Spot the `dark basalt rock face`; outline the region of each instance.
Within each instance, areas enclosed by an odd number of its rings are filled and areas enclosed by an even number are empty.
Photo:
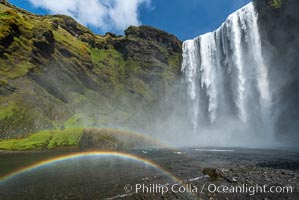
[[[270,79],[272,82],[271,88],[273,88],[273,110],[272,110],[276,126],[275,128],[278,136],[283,139],[293,142],[294,144],[298,144],[299,138],[298,129],[299,131],[299,11],[299,5],[297,0],[282,0],[282,5],[278,8],[271,7],[268,0],[256,0],[254,1],[259,17],[259,24],[262,40],[263,52],[268,64],[270,67]]]
[[[125,30],[125,33],[126,37],[131,38],[129,37],[135,38],[139,38],[150,41],[156,42],[164,46],[168,49],[173,51],[174,52],[181,52],[181,43],[177,38],[177,37],[166,32],[149,26],[144,26],[136,27],[132,26]]]
[[[37,50],[37,52],[44,56],[48,56],[55,52],[55,41],[53,33],[51,30],[48,30],[44,32],[39,32],[39,34],[34,37],[38,39],[34,39],[33,42],[33,46],[35,46]]]

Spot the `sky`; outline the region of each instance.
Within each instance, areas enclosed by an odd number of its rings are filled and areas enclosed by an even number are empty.
[[[215,30],[224,22],[228,15],[250,2],[252,0],[7,0],[11,3],[36,14],[65,14],[71,16],[84,25],[88,27],[98,34],[103,34],[107,32],[112,32],[123,36],[125,28],[131,25],[149,25],[166,31],[177,36],[181,40],[191,39],[199,35]]]

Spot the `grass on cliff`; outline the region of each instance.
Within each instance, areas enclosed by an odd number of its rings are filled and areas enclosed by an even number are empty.
[[[80,128],[76,129],[54,130],[41,131],[30,135],[26,137],[15,139],[10,139],[0,140],[0,150],[22,151],[31,150],[50,150],[57,149],[61,150],[66,149],[81,149],[114,150],[118,150],[126,148],[132,148],[136,146],[140,146],[151,145],[149,146],[157,145],[155,141],[148,140],[147,137],[143,137],[142,135],[137,135],[131,132],[108,128],[88,128],[86,129]]]
[[[90,127],[92,126],[95,120],[83,114],[76,114],[71,117],[65,122],[64,123],[64,128],[68,129],[72,128],[73,130],[73,128]]]
[[[45,127],[51,128],[51,121],[42,116],[39,112],[35,107],[31,107],[25,103],[25,99],[17,93],[10,96],[0,96],[0,130],[1,138],[12,138],[16,137],[25,133],[32,133],[36,132],[40,129],[38,124],[42,124]]]
[[[23,76],[31,69],[34,67],[30,62],[26,52],[31,52],[31,47],[30,49],[31,44],[29,40],[24,38],[23,36],[30,33],[32,26],[23,16],[12,9],[6,7],[0,4],[1,9],[0,12],[0,51],[7,58],[5,63],[1,62],[0,71],[0,75],[5,76],[10,79],[14,79],[18,77]],[[6,53],[3,53],[5,49]]]
[[[1,103],[0,110],[0,133],[4,133],[8,130],[20,130],[27,129],[27,125],[29,127],[33,125],[33,114],[29,114],[27,108],[24,106],[11,101],[12,102],[7,102],[2,99],[4,98],[0,98],[0,105]],[[15,95],[14,98],[18,98]]]
[[[123,55],[116,50],[115,51],[114,47],[110,46],[107,50],[91,48],[90,50],[91,54],[91,59],[93,63],[96,67],[94,68],[94,72],[101,75],[102,76],[106,79],[113,83],[114,86],[117,86],[119,81],[123,79],[125,76],[125,71],[126,73],[125,66],[125,61]]]
[[[67,129],[65,130],[57,130],[43,131],[36,133],[33,134],[25,138],[4,140],[0,141],[0,149],[3,150],[14,150],[18,151],[25,150],[31,150],[52,149],[64,147],[73,147],[75,148],[79,146],[80,139],[83,133],[83,129]]]
[[[276,8],[280,8],[282,4],[282,0],[270,0],[269,2],[272,7]]]
[[[14,115],[15,111],[18,108],[14,105],[16,104],[11,103],[6,106],[1,106],[0,109],[0,121],[4,120],[8,118],[10,118]]]

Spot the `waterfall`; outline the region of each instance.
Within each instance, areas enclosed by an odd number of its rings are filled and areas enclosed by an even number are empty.
[[[188,40],[183,43],[183,57],[182,70],[184,74],[184,82],[186,89],[188,118],[192,125],[192,130],[197,134],[201,134],[202,130],[217,128],[223,131],[225,127],[234,124],[238,126],[238,132],[261,134],[271,133],[271,119],[270,115],[271,101],[271,96],[269,91],[268,70],[264,62],[262,55],[260,38],[257,21],[257,15],[254,8],[254,4],[250,3],[229,16],[227,19],[216,31],[204,34],[192,40]]]

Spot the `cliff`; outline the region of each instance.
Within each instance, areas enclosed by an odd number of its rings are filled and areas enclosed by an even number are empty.
[[[84,127],[119,125],[124,124],[137,127],[144,125],[139,116],[153,109],[153,105],[159,103],[167,93],[170,87],[180,74],[181,56],[181,41],[174,36],[163,31],[148,26],[130,27],[125,31],[125,36],[117,36],[111,33],[104,35],[97,35],[68,16],[58,15],[49,15],[45,16],[35,15],[12,5],[4,1],[0,1],[0,8],[0,138],[15,137],[45,129],[58,129]]]
[[[275,128],[278,138],[290,141],[297,145],[299,138],[298,132],[299,128],[299,65],[298,67],[299,59],[299,12],[298,14],[299,6],[298,1],[294,0],[281,0],[281,5],[275,8],[270,5],[268,0],[254,0],[259,17],[259,25],[262,38],[262,42],[263,52],[270,70],[269,76],[272,81],[272,85],[271,86],[273,95],[272,99],[272,114],[274,118]]]

